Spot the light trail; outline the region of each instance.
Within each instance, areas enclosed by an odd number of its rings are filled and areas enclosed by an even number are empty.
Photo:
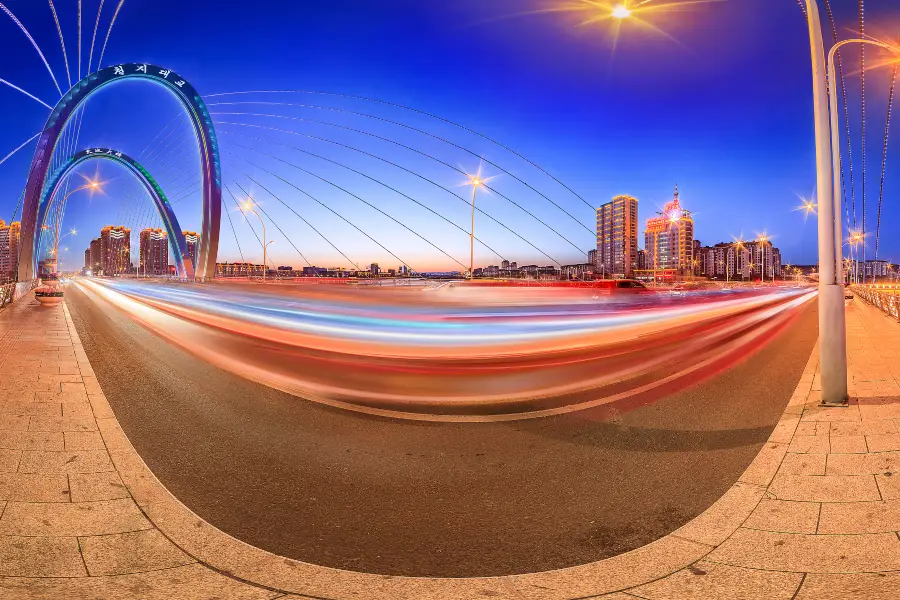
[[[647,402],[650,391],[690,385],[734,365],[771,339],[816,293],[808,288],[754,289],[674,294],[599,295],[608,290],[586,287],[502,288],[473,284],[459,284],[437,289],[426,284],[387,287],[338,285],[323,279],[316,285],[216,283],[206,287],[144,283],[121,279],[78,279],[78,287],[123,310],[144,325],[210,363],[247,378],[308,399],[365,412],[441,420],[477,420],[527,418],[609,404]]]

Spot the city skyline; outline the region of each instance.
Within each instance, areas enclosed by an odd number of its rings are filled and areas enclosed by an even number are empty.
[[[814,193],[810,131],[807,50],[802,42],[802,13],[790,3],[767,1],[752,8],[732,2],[689,11],[665,24],[678,43],[643,32],[627,31],[614,54],[594,36],[584,36],[567,15],[522,16],[511,1],[486,7],[468,3],[453,7],[414,7],[398,20],[393,4],[376,11],[355,2],[336,39],[328,44],[348,44],[337,53],[300,65],[290,53],[264,66],[225,47],[222,60],[248,75],[247,88],[268,89],[271,75],[287,76],[297,89],[319,89],[368,95],[430,111],[490,135],[543,166],[589,202],[590,209],[552,182],[541,178],[533,184],[577,218],[579,225],[487,164],[483,171],[502,192],[518,200],[585,251],[592,246],[593,210],[607,199],[625,192],[641,199],[640,222],[662,208],[674,180],[705,227],[698,237],[723,240],[767,230],[794,262],[814,262],[815,231],[794,208]],[[207,50],[194,42],[181,54],[173,43],[162,49],[140,24],[150,16],[146,6],[119,22],[105,61],[131,59],[134,54],[176,67],[205,93],[229,91],[227,69],[198,68]],[[129,134],[97,134],[100,116],[87,113],[83,142],[126,147],[136,154],[168,123],[169,114],[158,115],[156,99],[135,94],[125,85],[119,100],[98,96],[97,109],[112,121],[130,119],[135,109],[143,116]],[[493,50],[497,40],[528,34],[557,46],[563,56],[590,56],[594,60],[552,62],[528,51],[518,55],[490,52],[492,62],[472,77],[454,71],[471,54],[452,56],[456,35],[463,30],[480,51]],[[240,156],[227,164],[231,172],[246,170],[231,190],[239,199],[250,195],[276,218],[290,220],[290,230],[302,230],[303,242],[295,246],[314,262],[337,263],[338,254],[244,175],[260,179]],[[415,230],[434,230],[436,244],[464,263],[468,241],[462,231],[435,227],[431,215],[408,212],[395,195],[355,182],[351,190],[393,214],[401,214]],[[580,254],[550,231],[535,224],[496,196],[485,195],[478,207],[508,221],[563,265],[575,261]],[[346,253],[357,262],[396,260],[306,200],[300,214],[344,239]],[[748,110],[761,91],[747,90],[749,97],[725,95],[747,67],[771,62],[768,83],[784,94],[777,113]],[[65,224],[92,230],[124,209],[113,188],[110,197],[71,198]],[[24,114],[0,138],[13,149],[42,124],[41,106],[6,88],[0,94],[0,106]],[[378,223],[370,233],[385,231],[395,253],[419,257],[424,268],[459,268],[448,259],[392,223]],[[226,228],[222,236],[222,259],[241,260],[241,252],[261,260],[260,245],[226,192],[225,208],[235,220],[236,235]],[[414,24],[437,35],[390,38],[385,51],[371,55],[375,72],[357,77],[360,66],[350,61],[356,35],[371,40]],[[476,219],[487,243],[506,255],[543,263],[546,259],[478,214]],[[8,78],[42,97],[52,99],[52,82],[27,59],[10,67]],[[404,184],[402,188],[468,229],[464,207]],[[16,189],[30,157],[27,148],[0,166],[0,190]],[[188,26],[201,19],[202,8],[158,3],[152,11]],[[420,61],[410,59],[413,48],[426,48],[447,67],[427,80],[430,85],[411,85],[425,75]],[[325,7],[285,7],[307,22],[332,22],[338,14]],[[298,252],[275,231],[270,251],[275,262],[298,262]],[[373,83],[383,71],[397,74],[396,98],[385,98]],[[872,116],[881,111],[884,77],[872,77],[869,99]],[[708,54],[712,62],[702,74],[672,51]],[[178,206],[188,229],[199,229],[195,199],[190,197]],[[713,23],[745,25],[738,33],[746,48],[712,30]],[[360,208],[326,189],[321,197],[351,215]],[[47,17],[26,5],[14,7],[26,25]],[[472,173],[478,169],[477,159],[448,155],[450,163]],[[261,182],[293,204],[301,201],[299,192]],[[222,126],[223,139],[248,144],[236,134],[253,130]],[[233,28],[235,15],[225,10],[212,15],[218,24]],[[460,109],[462,80],[477,111]],[[42,44],[52,49],[52,27],[35,30]],[[618,93],[630,90],[651,92],[636,104]],[[12,214],[17,197],[2,196],[0,210]],[[439,182],[455,192],[458,176],[442,175]],[[879,252],[888,259],[897,251],[886,238]],[[215,109],[222,112],[258,110],[259,106],[233,106]],[[480,264],[494,261],[483,247],[475,246]],[[104,179],[122,179],[115,169],[98,168]],[[474,149],[496,160],[494,150],[476,141]],[[564,87],[550,95],[540,87],[550,82]],[[887,21],[894,11],[876,6],[873,10]],[[898,217],[887,203],[883,217],[887,223]],[[0,45],[19,43],[12,28]],[[271,36],[287,35],[276,25],[267,22]],[[60,8],[63,27],[73,19]],[[494,70],[505,73],[499,81],[486,74]],[[243,25],[252,33],[260,25],[252,21]],[[175,30],[170,33],[179,42],[190,42]],[[892,182],[887,181],[886,195],[897,193]],[[871,181],[869,209],[874,211],[873,188]],[[254,126],[280,126],[257,119]],[[159,223],[132,223],[134,229]],[[553,153],[544,149],[551,137]],[[278,101],[302,102],[285,96]]]

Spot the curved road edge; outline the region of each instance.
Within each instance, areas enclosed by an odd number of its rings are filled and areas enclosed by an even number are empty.
[[[315,598],[373,600],[388,598],[395,600],[470,600],[488,598],[506,600],[571,600],[608,594],[650,583],[682,570],[707,556],[736,532],[760,503],[781,464],[813,389],[818,353],[817,346],[813,351],[788,406],[763,449],[735,484],[707,510],[674,532],[650,544],[618,556],[571,568],[505,577],[447,579],[402,577],[368,574],[323,567],[282,557],[246,544],[215,528],[191,511],[169,492],[147,467],[122,430],[97,384],[98,394],[92,397],[95,414],[107,415],[100,430],[116,470],[136,503],[147,518],[169,541],[212,571],[277,593],[296,594]],[[63,308],[76,351],[83,357],[87,372],[91,371],[67,307]]]

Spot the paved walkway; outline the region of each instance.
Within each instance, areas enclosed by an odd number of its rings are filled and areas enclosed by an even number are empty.
[[[473,579],[417,579],[353,573],[297,562],[248,546],[205,523],[175,499],[152,475],[122,432],[96,380],[65,307],[42,309],[25,299],[0,313],[0,533],[0,598],[306,598],[418,600],[568,600],[605,597],[612,600],[751,599],[896,599],[900,580],[900,325],[856,299],[847,311],[852,403],[848,408],[819,409],[816,351],[769,442],[735,485],[707,511],[677,531],[643,548],[609,559],[569,569],[509,577]]]

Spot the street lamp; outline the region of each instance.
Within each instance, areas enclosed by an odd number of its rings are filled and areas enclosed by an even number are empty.
[[[485,185],[485,180],[481,179],[480,171],[478,175],[467,175],[470,181],[466,184],[472,186],[471,209],[470,251],[470,267],[468,275],[468,279],[472,279],[474,275],[474,239],[475,217],[475,204],[477,191],[479,187]]]
[[[247,212],[250,212],[257,216],[261,224],[262,230],[262,239],[261,244],[263,248],[263,283],[266,283],[267,267],[267,248],[273,241],[266,242],[266,234],[265,223],[263,219],[255,209],[255,204],[252,200],[252,198],[247,198],[249,199],[241,204],[241,209],[245,217]]]
[[[732,251],[734,255],[734,261],[737,265],[737,253],[733,251],[736,248],[740,250],[744,250],[744,242],[741,238],[733,241],[731,245]],[[730,261],[728,261],[726,255],[726,282],[730,284]]]
[[[766,244],[768,241],[768,236],[764,233],[758,236],[758,241],[760,245],[761,271],[761,283],[764,283],[765,271],[765,264]]]

